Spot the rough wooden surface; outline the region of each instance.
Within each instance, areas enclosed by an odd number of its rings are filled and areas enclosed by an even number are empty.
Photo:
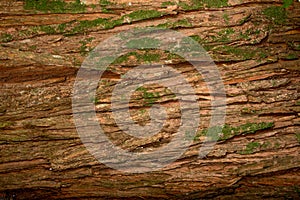
[[[300,3],[294,1],[292,5],[282,10],[285,14],[278,18],[268,15],[266,9],[282,6],[282,2],[278,0],[253,0],[243,1],[229,0],[226,6],[219,8],[198,8],[190,10],[174,5],[161,7],[163,1],[125,1],[121,3],[108,5],[104,8],[112,12],[103,12],[104,6],[95,5],[93,9],[89,4],[84,13],[54,13],[32,10],[25,10],[23,1],[8,1],[0,0],[0,33],[2,42],[0,48],[0,179],[0,199],[152,199],[156,198],[163,199],[295,199],[299,198],[300,184],[300,147],[299,111],[300,107],[299,88]],[[218,67],[225,85],[227,98],[226,121],[230,135],[218,142],[212,151],[204,158],[200,159],[196,156],[202,141],[195,139],[193,145],[184,156],[164,169],[156,172],[137,174],[124,173],[111,169],[100,163],[86,150],[77,133],[73,121],[71,101],[73,85],[79,66],[91,49],[106,38],[122,31],[137,27],[156,26],[160,24],[172,28],[196,39],[206,48]],[[168,142],[168,132],[177,128],[176,120],[180,116],[176,110],[171,112],[175,119],[165,131],[150,139],[140,140],[129,138],[119,130],[111,120],[109,98],[112,88],[125,72],[137,65],[149,61],[130,56],[123,61],[112,66],[112,70],[106,73],[97,91],[96,109],[99,120],[113,141],[124,148],[133,151],[144,149],[156,148],[159,142],[164,143]],[[205,85],[188,64],[179,58],[173,58],[172,64],[169,56],[164,52],[154,50],[149,52],[156,55],[159,59],[152,62],[158,64],[168,64],[184,74],[193,85],[199,98],[202,119],[199,132],[206,128],[210,114],[210,98]],[[100,18],[123,19],[113,27],[100,24],[82,28],[80,20],[94,20]],[[138,100],[141,94],[137,94],[137,100],[131,101],[136,107],[131,114],[139,124],[148,121],[148,115],[140,114],[139,110],[148,109]],[[159,10],[163,15],[148,19],[130,17],[130,12],[146,9]],[[172,100],[172,95],[161,94],[160,103],[166,106],[174,107],[178,106],[177,102]],[[152,88],[152,92],[161,92],[160,88]],[[64,29],[58,25],[65,23]],[[142,51],[138,54],[150,53]]]

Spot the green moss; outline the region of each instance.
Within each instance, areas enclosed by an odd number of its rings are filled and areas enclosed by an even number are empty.
[[[229,24],[229,17],[227,13],[225,13],[224,15],[223,13],[223,18],[226,24]]]
[[[218,8],[228,6],[228,0],[202,0],[203,4],[207,7],[212,8]]]
[[[182,8],[182,9],[187,11],[191,10],[195,10],[199,9],[203,7],[203,4],[197,1],[193,1],[192,3],[188,4],[184,2],[180,1],[178,4],[178,6]]]
[[[90,97],[90,101],[95,104],[98,103],[99,103],[99,99],[96,97]]]
[[[233,127],[227,124],[222,127],[216,126],[218,127],[212,127],[208,129],[205,129],[197,133],[196,137],[194,139],[196,142],[202,136],[207,136],[208,133],[210,135],[210,139],[214,139],[218,138],[219,142],[220,141],[229,139],[235,136],[245,134],[249,134],[254,133],[258,131],[263,130],[270,128],[274,126],[274,123],[270,122],[264,122],[260,123],[248,123],[237,127]],[[219,139],[218,137],[220,135]]]
[[[196,10],[204,7],[213,8],[218,8],[228,6],[228,0],[213,0],[215,1],[209,0],[190,0],[192,1],[189,4],[181,1],[177,4],[184,10]]]
[[[14,125],[14,122],[10,122],[9,121],[5,122],[0,122],[0,131],[2,129],[6,129]]]
[[[124,17],[128,17],[132,20],[134,21],[138,21],[142,20],[155,18],[160,17],[164,14],[163,13],[156,10],[137,10],[139,11],[135,11],[126,15],[124,15]]]
[[[101,6],[106,6],[114,4],[113,3],[107,0],[100,0],[99,3]]]
[[[33,46],[29,46],[29,49],[33,51],[37,49],[37,46],[35,45],[31,45]]]
[[[99,19],[91,20],[87,20],[79,21],[79,23],[72,29],[65,34],[67,36],[85,32],[92,28],[97,26],[101,26],[102,28],[106,27],[104,26],[109,23],[109,19],[103,18],[97,18]]]
[[[102,58],[97,60],[96,65],[97,67],[98,65],[97,69],[102,70],[106,70],[102,67],[104,67],[109,64],[113,62],[114,61],[114,57],[112,56],[105,56],[107,57],[102,57]]]
[[[135,56],[136,58],[137,53],[135,52],[130,52],[126,54],[118,57],[118,58],[114,60],[113,64],[121,64],[126,62],[126,60],[127,62],[130,56]]]
[[[93,37],[91,37],[80,41],[81,44],[80,49],[80,53],[83,57],[85,55],[92,50],[92,47],[86,45],[90,43],[91,43],[93,39],[96,39]]]
[[[5,33],[1,34],[1,35],[0,39],[1,37],[1,42],[9,42],[13,40],[13,36],[12,35],[7,33]]]
[[[194,141],[196,141],[200,139],[200,137],[204,137],[202,136],[208,137],[207,140],[210,141],[216,141],[220,139],[220,134],[221,136],[222,130],[223,128],[221,126],[217,126],[215,127],[211,127],[207,129],[205,129],[200,132],[198,132],[194,138]]]
[[[271,143],[269,141],[265,141],[267,142],[264,142],[261,146],[262,149],[266,149],[271,146]]]
[[[238,153],[243,154],[252,154],[255,150],[261,146],[260,143],[256,142],[251,142],[247,144],[246,149]]]
[[[119,64],[126,63],[128,61],[129,57],[134,56],[137,60],[137,62],[142,62],[147,63],[158,62],[160,60],[161,56],[161,55],[156,53],[152,53],[148,51],[142,51],[138,52],[130,52],[117,58],[112,64]]]
[[[299,143],[300,143],[300,133],[295,133],[295,135]]]
[[[280,147],[280,143],[276,142],[274,145],[275,148],[279,148]]]
[[[67,24],[65,23],[61,24],[60,23],[57,27],[57,28],[60,33],[64,32],[67,26]]]
[[[146,114],[147,110],[145,109],[140,109],[139,111],[141,115],[142,115]]]
[[[172,5],[176,5],[176,3],[175,2],[167,1],[166,2],[162,2],[161,5],[162,8],[165,8]]]
[[[246,48],[230,46],[224,45],[225,46],[218,47],[214,49],[218,53],[226,54],[229,55],[233,55],[243,59],[244,60],[249,60],[254,58],[262,51],[250,49]]]
[[[294,190],[298,195],[299,197],[300,195],[300,187],[298,186],[294,186]]]
[[[278,6],[272,6],[270,7],[269,7],[264,10],[263,9],[263,14],[270,20],[271,20],[276,24],[284,24],[286,22],[287,14],[285,8]]]
[[[282,6],[283,8],[287,8],[291,6],[293,4],[293,0],[283,0],[283,5]]]
[[[198,53],[200,49],[201,51],[201,47],[199,45],[195,45],[195,41],[192,39],[188,37],[184,37],[184,39],[183,37],[179,46],[178,45],[174,45],[172,50],[175,52],[189,52],[196,53],[197,56],[197,51]]]
[[[214,42],[226,42],[230,41],[229,36],[235,33],[235,31],[231,28],[226,28],[228,29],[224,29],[222,30],[217,33],[219,37],[215,38]]]
[[[300,106],[300,101],[297,101],[295,104],[295,105]]]
[[[248,123],[240,126],[240,130],[241,129],[243,134],[247,133],[247,134],[251,133],[255,133],[257,131],[266,129],[270,128],[274,126],[274,123],[270,122],[266,123],[267,122],[264,122],[260,123]]]
[[[183,60],[185,59],[180,56],[176,54],[172,53],[168,52],[170,53],[167,53],[167,59],[170,60]]]
[[[114,13],[114,11],[106,8],[102,8],[101,11],[104,13]]]
[[[251,16],[251,14],[248,15],[242,19],[240,20],[239,24],[241,25],[250,20]]]
[[[287,60],[296,60],[300,57],[296,54],[292,53],[288,54],[284,59]]]
[[[148,19],[156,17],[161,17],[159,16],[164,15],[161,12],[153,10],[149,10],[145,11],[143,10],[139,10],[141,11],[136,11],[129,14],[123,16],[118,19],[104,18],[99,18],[92,20],[87,20],[77,21],[69,23],[65,23],[57,25],[45,26],[37,26],[24,31],[19,35],[28,36],[37,33],[40,31],[44,32],[48,34],[58,34],[64,33],[65,36],[72,36],[72,35],[85,33],[96,27],[97,27],[101,29],[111,29],[117,26],[121,25],[125,23],[130,23],[133,21]]]
[[[194,137],[192,132],[188,131],[185,131],[185,138],[183,139],[190,141],[192,141]]]
[[[175,22],[169,22],[157,25],[157,27],[164,28],[171,28],[169,29],[183,27],[185,28],[194,26],[186,19],[182,19],[184,20],[179,20]]]
[[[114,3],[107,0],[100,0],[100,2],[99,3],[102,8],[101,11],[104,13],[112,13],[114,12],[106,7],[110,5],[111,5],[115,4]]]
[[[69,13],[67,12],[73,13],[77,13],[84,12],[86,8],[86,6],[79,1],[81,0],[77,0],[74,2],[68,3],[62,0],[25,0],[24,7],[24,9],[29,10],[35,10],[44,12],[49,13],[47,12],[54,13]]]
[[[142,86],[136,89],[136,91],[138,91],[142,92],[143,99],[145,104],[144,106],[151,106],[160,98],[160,94],[157,92],[149,92],[148,89]]]
[[[55,25],[47,25],[35,26],[30,28],[26,30],[22,30],[19,32],[19,36],[22,37],[28,37],[33,35],[38,34],[42,32],[47,34],[49,35],[56,34],[60,34],[65,32],[67,27],[67,24],[65,23],[61,24]]]
[[[160,12],[155,10],[138,10],[140,11],[135,11],[129,14],[125,15],[118,19],[112,20],[114,19],[106,18],[100,18],[93,20],[87,20],[79,21],[79,24],[75,25],[75,27],[64,35],[68,36],[80,33],[84,33],[90,30],[91,28],[96,27],[100,27],[103,29],[111,29],[117,26],[121,25],[125,23],[131,23],[132,21],[136,21],[160,17],[164,14]]]
[[[142,61],[147,63],[158,62],[160,59],[160,54],[150,53],[146,52],[148,53],[142,54],[137,56],[138,60],[138,61]]]
[[[198,35],[193,35],[189,36],[189,37],[196,41],[200,43],[202,40],[200,36]]]
[[[239,38],[242,39],[249,40],[250,39],[249,35],[251,34],[240,32]]]
[[[159,47],[160,41],[157,39],[145,37],[145,38],[138,39],[134,39],[129,41],[126,43],[126,47],[132,49],[155,49]]]
[[[46,26],[41,26],[39,27],[41,31],[45,32],[47,34],[55,34],[56,32],[56,31],[52,26],[44,25]]]
[[[259,52],[258,54],[260,58],[261,59],[269,57],[268,56],[266,52],[264,51]]]

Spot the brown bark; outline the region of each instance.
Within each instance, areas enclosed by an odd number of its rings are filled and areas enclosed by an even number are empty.
[[[300,35],[299,26],[300,3],[296,1],[285,10],[284,22],[266,15],[263,11],[271,6],[281,6],[281,0],[267,0],[229,1],[227,6],[220,8],[202,8],[188,11],[179,6],[161,8],[162,1],[132,1],[132,6],[119,4],[106,6],[114,13],[103,13],[101,7],[97,5],[94,9],[89,6],[85,13],[45,13],[40,11],[24,10],[23,1],[0,1],[0,32],[2,39],[0,54],[0,150],[0,199],[163,199],[251,199],[255,198],[284,199],[299,199],[300,183],[300,167],[299,146],[300,142],[299,115],[299,71],[300,67],[299,56]],[[226,122],[231,128],[230,136],[218,142],[207,156],[201,159],[197,156],[202,141],[195,140],[193,146],[179,159],[162,170],[139,174],[123,173],[110,168],[101,163],[88,152],[77,134],[73,119],[71,100],[73,86],[79,66],[86,56],[89,50],[105,39],[122,31],[138,27],[154,26],[165,23],[188,36],[198,35],[198,41],[206,48],[218,67],[225,85],[227,99]],[[110,117],[109,105],[111,90],[122,74],[137,65],[138,59],[133,56],[122,62],[114,65],[111,71],[105,73],[104,80],[97,89],[98,99],[96,103],[97,115],[107,133],[114,142],[123,148],[133,151],[154,148],[168,142],[170,133],[178,128],[179,123],[174,123],[180,116],[177,111],[170,112],[174,118],[168,130],[149,139],[139,140],[130,138],[117,128]],[[195,73],[191,66],[179,58],[174,58],[172,66],[185,75],[195,88],[201,107],[201,120],[200,131],[207,128],[210,114],[210,97],[205,84]],[[113,21],[133,11],[146,9],[161,10],[165,15],[151,19],[135,20],[106,29],[100,26],[92,26],[68,35],[83,20],[112,17]],[[149,120],[146,115],[139,116],[138,111],[145,108],[138,98],[131,103],[137,107],[131,113],[137,122],[142,124]],[[163,94],[160,103],[166,106],[179,106],[168,94]],[[152,54],[160,54],[160,59],[156,63],[163,64],[170,59],[164,52],[152,50]],[[57,25],[66,23],[66,28],[59,33]],[[47,31],[45,25],[50,25],[55,31]],[[273,124],[263,128],[258,125],[264,123]],[[188,20],[178,25],[178,20]],[[152,91],[162,91],[159,87]],[[250,130],[242,130],[243,125]]]

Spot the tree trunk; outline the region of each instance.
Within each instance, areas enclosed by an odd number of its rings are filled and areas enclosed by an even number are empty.
[[[300,144],[299,113],[300,109],[299,84],[300,64],[299,60],[300,40],[300,3],[296,0],[289,6],[288,1],[270,0],[247,0],[174,2],[134,0],[118,2],[100,1],[95,3],[86,1],[87,6],[69,1],[58,5],[49,3],[45,5],[36,1],[1,0],[0,5],[0,32],[1,36],[0,67],[0,149],[0,199],[196,199],[251,199],[255,198],[284,199],[299,199],[300,183],[300,163],[299,148]],[[158,103],[167,107],[175,108],[168,113],[167,128],[152,137],[140,139],[131,137],[119,128],[113,120],[110,104],[111,95],[116,83],[121,80],[124,74],[139,64],[167,64],[183,74],[195,90],[200,107],[200,125],[190,147],[181,157],[159,170],[142,173],[128,173],[111,168],[97,160],[85,147],[76,129],[72,107],[72,94],[76,76],[81,64],[93,48],[106,39],[123,31],[149,26],[170,28],[191,37],[202,45],[213,59],[221,75],[226,91],[226,120],[222,130],[222,134],[213,148],[205,157],[197,156],[209,127],[209,120],[211,116],[211,98],[205,82],[185,59],[161,50],[141,50],[119,57],[103,75],[97,87],[96,97],[90,99],[95,105],[97,116],[106,134],[115,144],[129,152],[154,151],[171,141],[180,124],[180,115],[178,100],[161,86],[154,85],[138,90],[131,96],[131,116],[138,124],[145,125],[149,120],[149,104]]]

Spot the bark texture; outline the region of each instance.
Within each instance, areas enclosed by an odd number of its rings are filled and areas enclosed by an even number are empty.
[[[100,2],[86,1],[87,6],[83,11],[79,4],[73,5],[71,0],[58,9],[27,4],[31,1],[0,0],[0,33],[1,37],[0,60],[0,199],[216,199],[298,199],[300,190],[300,141],[299,114],[300,110],[299,85],[300,64],[299,60],[300,40],[300,3],[296,0],[289,6],[278,0],[260,0],[198,1],[165,3],[161,0],[155,1],[144,1]],[[167,125],[158,135],[145,139],[138,139],[130,137],[121,131],[112,119],[110,108],[110,96],[114,86],[121,78],[123,74],[141,63],[168,64],[183,74],[195,89],[199,100],[201,119],[199,130],[193,144],[181,158],[160,171],[138,174],[122,173],[106,166],[95,159],[86,149],[76,131],[73,119],[71,97],[76,74],[83,60],[96,45],[105,39],[122,31],[145,26],[157,26],[171,28],[195,39],[205,48],[214,60],[220,72],[225,85],[227,99],[226,122],[222,137],[207,156],[201,159],[197,155],[209,123],[211,98],[206,85],[189,64],[181,58],[158,50],[140,51],[121,57],[105,73],[97,89],[97,95],[94,101],[99,122],[113,142],[123,148],[134,152],[154,150],[172,140],[172,135],[180,125],[180,113],[177,102],[169,92],[159,86],[150,86],[146,91],[137,91],[131,101],[131,115],[138,124],[145,124],[149,119],[147,103],[155,101],[173,109],[168,110],[171,117]],[[158,94],[154,100],[150,94]]]

